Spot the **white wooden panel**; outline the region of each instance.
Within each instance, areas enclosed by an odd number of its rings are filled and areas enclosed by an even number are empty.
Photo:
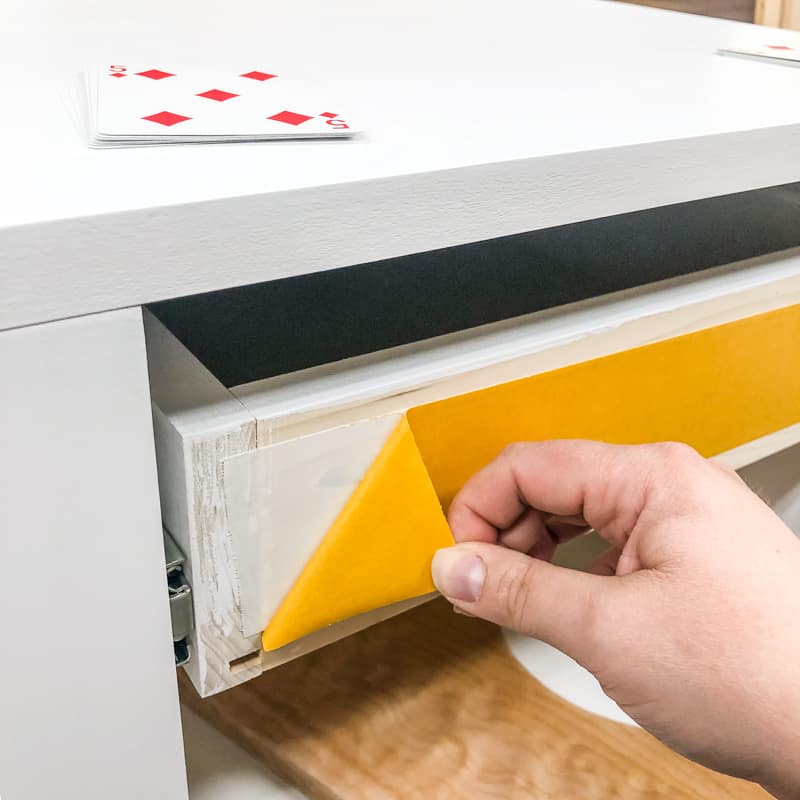
[[[593,0],[546,2],[451,0],[367,4],[361,0],[268,3],[240,0],[234,13],[199,13],[192,0],[145,0],[126,6],[123,25],[116,6],[88,0],[5,0],[0,37],[0,94],[7,109],[0,132],[0,286],[0,328],[359,263],[634,210],[800,180],[800,71],[715,55],[717,47],[752,35],[759,42],[764,30],[738,23]],[[159,60],[167,53],[179,64],[204,59],[259,66],[280,72],[330,77],[343,104],[362,120],[367,133],[351,142],[266,143],[96,152],[88,149],[62,98],[68,76],[90,61],[104,63],[109,50]]]
[[[142,321],[138,308],[0,333],[0,495],[3,512],[0,543],[0,795],[6,800],[179,800],[187,795],[164,569]]]
[[[332,429],[272,446],[263,447],[224,460],[224,486],[227,511],[238,577],[243,634],[249,636],[260,635],[346,503],[399,420],[401,415],[390,415]]]

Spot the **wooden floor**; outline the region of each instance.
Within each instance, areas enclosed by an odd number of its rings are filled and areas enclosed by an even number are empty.
[[[767,794],[757,787],[713,773],[679,757],[642,730],[597,717],[562,700],[543,687],[514,659],[498,629],[479,620],[454,615],[449,605],[440,599],[286,665],[219,695],[201,701],[184,675],[181,679],[182,701],[315,800],[566,800],[766,800]]]
[[[755,0],[622,0],[624,1],[649,6],[736,20],[752,22],[754,18]]]

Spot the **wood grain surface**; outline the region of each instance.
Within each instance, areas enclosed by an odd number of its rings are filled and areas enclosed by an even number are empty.
[[[725,18],[749,22],[753,22],[755,13],[755,0],[624,0],[627,2],[654,7],[715,17]]]
[[[512,657],[498,629],[481,621],[453,614],[449,604],[437,600],[274,670],[222,694],[202,701],[182,674],[181,691],[183,701],[316,800],[387,800],[391,799],[458,800],[465,798],[546,798],[682,800],[764,800],[768,795],[755,786],[710,772],[674,754],[643,731],[606,720],[572,706],[545,689]]]

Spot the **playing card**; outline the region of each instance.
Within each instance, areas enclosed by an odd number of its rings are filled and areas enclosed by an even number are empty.
[[[733,45],[718,49],[719,54],[746,57],[780,62],[792,66],[800,66],[800,44],[796,47],[779,41],[753,44]]]
[[[352,135],[357,131],[325,86],[317,85],[262,68],[210,67],[178,65],[156,65],[127,63],[95,68],[86,72],[86,91],[94,146],[135,146],[183,142],[242,141],[269,139],[339,137]]]

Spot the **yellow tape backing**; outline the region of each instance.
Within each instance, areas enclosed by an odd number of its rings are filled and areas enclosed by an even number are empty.
[[[706,457],[721,453],[800,421],[800,306],[796,305],[755,316],[412,409],[406,414],[424,462],[441,501],[447,507],[463,483],[511,442],[561,438],[582,438],[629,444],[671,440],[688,442]]]
[[[326,625],[362,612],[432,591],[428,568],[434,551],[453,542],[439,504],[448,505],[463,483],[511,442],[557,438],[586,438],[628,444],[667,440],[685,441],[709,457],[800,422],[800,309],[797,305],[411,409],[384,447],[264,633],[263,648],[274,649]]]
[[[373,609],[435,591],[430,574],[431,559],[436,550],[453,544],[452,536],[407,421],[403,417],[272,619],[261,638],[264,650],[273,650],[323,627]]]

